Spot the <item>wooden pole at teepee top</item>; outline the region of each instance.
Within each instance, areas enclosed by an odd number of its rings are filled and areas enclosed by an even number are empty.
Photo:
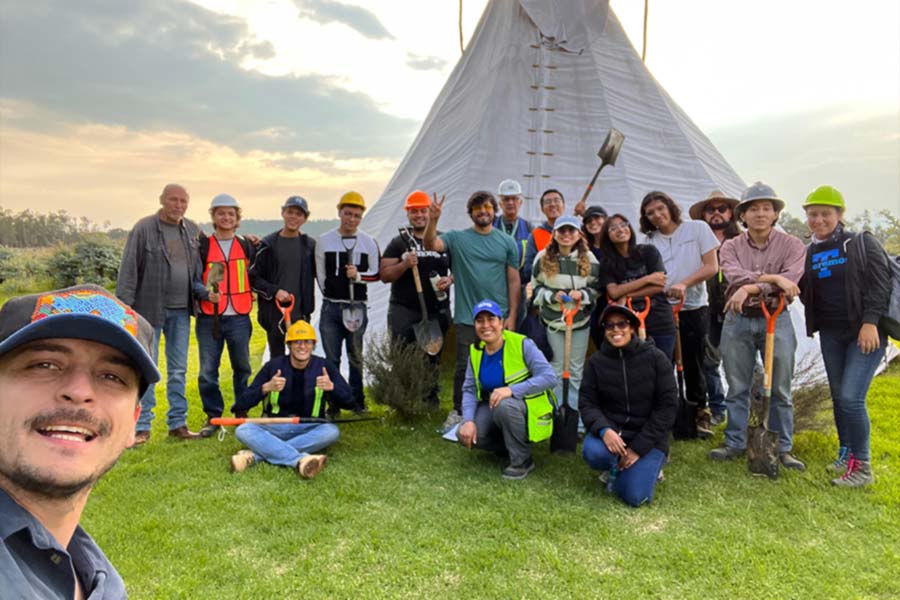
[[[463,0],[459,0],[459,19],[458,23],[459,33],[459,42],[461,54],[465,53],[464,52],[463,37]]]
[[[642,62],[645,62],[646,57],[647,41],[648,10],[649,4],[649,0],[645,0],[644,3],[643,36],[642,51]]]

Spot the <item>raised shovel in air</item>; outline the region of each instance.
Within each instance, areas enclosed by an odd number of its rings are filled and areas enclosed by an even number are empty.
[[[614,166],[626,136],[614,128],[610,128],[606,137],[601,147],[598,152],[598,156],[601,160],[600,164],[583,194],[580,200],[574,207],[574,214],[578,216],[582,216],[586,209],[586,202],[595,184],[602,169],[607,165]]]

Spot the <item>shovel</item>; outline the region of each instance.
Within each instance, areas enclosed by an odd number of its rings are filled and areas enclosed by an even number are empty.
[[[680,332],[680,324],[679,313],[683,307],[685,299],[683,295],[680,302],[672,307],[675,325],[675,346],[674,350],[679,396],[679,407],[673,429],[673,436],[677,439],[693,439],[697,437],[696,419],[697,403],[686,400]]]
[[[646,340],[647,335],[646,330],[645,321],[650,311],[651,304],[651,300],[650,296],[644,296],[645,305],[644,309],[638,312],[632,308],[632,297],[628,296],[626,300],[626,305],[628,309],[635,313],[639,322],[639,327],[638,332],[640,340]]]
[[[349,287],[349,304],[342,309],[342,322],[347,331],[353,333],[361,328],[364,318],[364,310],[355,301],[354,281],[348,279]],[[342,244],[347,252],[348,261],[347,264],[354,264],[354,259],[353,250],[356,244],[356,237],[342,237]],[[352,244],[348,247],[346,240],[352,240]]]
[[[565,294],[563,302],[575,304],[570,309],[563,307],[562,312],[566,327],[565,334],[564,354],[562,380],[562,401],[551,437],[551,452],[575,452],[577,447],[577,439],[579,412],[569,407],[568,401],[570,381],[569,365],[570,361],[573,320],[580,307],[580,300],[575,302]]]
[[[777,478],[779,465],[776,449],[777,443],[777,433],[768,430],[768,416],[772,386],[774,354],[774,342],[776,322],[778,317],[784,308],[784,295],[780,293],[777,307],[771,314],[763,300],[760,307],[766,320],[765,352],[763,357],[764,367],[764,378],[761,393],[758,400],[751,399],[751,410],[747,449],[748,461],[748,467],[751,473],[765,475],[772,479]]]
[[[417,266],[411,269],[422,316],[421,320],[412,327],[418,345],[430,356],[436,356],[441,350],[443,343],[443,337],[437,320],[429,318],[427,308],[425,303],[420,274]],[[414,238],[407,228],[399,227],[401,237],[407,245],[409,252],[416,252],[417,248]]]
[[[206,286],[209,292],[219,294],[220,285],[224,279],[225,273],[225,264],[222,262],[213,262],[209,264]],[[216,341],[220,339],[219,308],[217,302],[213,314],[213,337]]]
[[[582,216],[586,209],[586,202],[601,171],[607,165],[614,165],[621,148],[624,142],[625,136],[620,132],[614,128],[610,128],[606,138],[598,152],[598,156],[601,160],[601,163],[587,187],[581,199],[574,207],[574,214],[577,216]]]

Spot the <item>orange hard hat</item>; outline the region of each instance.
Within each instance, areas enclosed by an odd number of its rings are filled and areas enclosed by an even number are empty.
[[[428,208],[431,204],[431,200],[429,196],[425,191],[417,190],[409,194],[406,200],[404,207],[407,211],[411,208]]]

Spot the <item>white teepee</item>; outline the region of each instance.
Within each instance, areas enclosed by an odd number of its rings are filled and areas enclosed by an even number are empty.
[[[418,134],[379,200],[367,212],[361,228],[377,239],[382,249],[406,221],[403,203],[407,194],[417,188],[448,197],[439,226],[444,230],[470,227],[464,203],[474,190],[485,189],[496,193],[499,182],[510,177],[522,183],[525,199],[521,216],[536,222],[541,218],[537,200],[544,189],[557,188],[565,195],[567,214],[578,200],[599,163],[597,152],[610,126],[627,136],[615,166],[604,169],[588,203],[602,205],[610,215],[619,211],[636,223],[639,203],[648,190],[664,190],[685,209],[715,189],[738,196],[745,184],[714,146],[652,76],[632,46],[606,0],[490,0],[468,46],[433,105]],[[384,330],[389,286],[374,285],[370,290],[369,333]],[[801,320],[797,338],[806,340],[799,309],[791,312]]]

